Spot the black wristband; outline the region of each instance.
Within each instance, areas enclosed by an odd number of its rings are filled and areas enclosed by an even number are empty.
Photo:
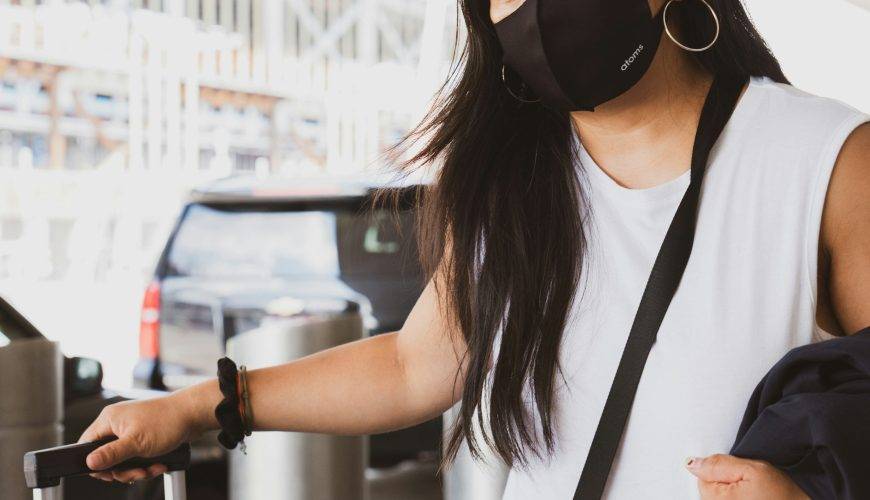
[[[225,356],[218,361],[218,380],[223,399],[215,409],[215,416],[221,428],[218,439],[221,445],[228,449],[234,449],[239,443],[243,441],[245,436],[243,419],[239,411],[238,386],[238,372],[236,364]]]

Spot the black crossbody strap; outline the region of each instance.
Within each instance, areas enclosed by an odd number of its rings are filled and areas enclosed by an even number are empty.
[[[702,111],[693,147],[690,184],[678,207],[654,264],[633,323],[574,495],[574,500],[597,500],[601,498],[630,412],[645,364],[667,310],[680,282],[692,250],[701,186],[711,151],[734,110],[747,78],[732,76],[717,76],[711,86]]]

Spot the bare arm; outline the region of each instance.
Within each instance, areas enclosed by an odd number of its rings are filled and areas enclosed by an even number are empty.
[[[817,319],[820,326],[831,333],[850,334],[870,325],[870,124],[858,128],[844,144],[831,177],[822,218],[819,253],[819,297]],[[714,455],[709,457],[691,459],[686,466],[699,480],[699,488],[702,498],[749,498],[755,493],[761,498],[808,498],[786,475],[768,463],[724,455]]]
[[[339,434],[363,434],[383,432],[413,425],[442,413],[458,400],[464,378],[460,361],[464,348],[460,335],[449,325],[434,286],[431,282],[421,295],[402,329],[398,332],[376,336],[336,347],[283,365],[249,372],[249,385],[256,429],[261,430],[283,430]],[[88,457],[88,466],[96,470],[107,468],[131,456],[155,456],[170,450],[201,431],[218,428],[213,412],[221,397],[216,381],[212,380],[154,400],[127,402],[107,407],[96,421],[82,435],[81,441],[91,441],[107,435],[118,435],[119,439],[100,448]],[[161,465],[150,469],[98,474],[101,479],[125,481],[140,479],[162,473]]]
[[[435,287],[430,283],[425,289],[400,331],[364,339],[326,350],[286,364],[249,372],[249,385],[256,430],[277,430],[341,434],[367,434],[384,432],[410,426],[425,421],[442,413],[457,401],[463,377],[459,377],[454,388],[459,368],[458,356],[463,346],[454,344],[457,336],[452,334],[438,306]],[[215,380],[181,392],[177,396],[189,398],[198,409],[194,412],[205,419],[198,423],[201,428],[216,429],[213,410],[221,398]]]
[[[850,334],[870,325],[870,124],[865,124],[854,131],[843,147],[832,175],[823,212],[820,252],[819,324],[829,331]]]

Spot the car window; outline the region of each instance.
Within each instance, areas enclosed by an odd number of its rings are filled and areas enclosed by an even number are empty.
[[[419,267],[414,234],[414,213],[406,211],[396,214],[386,210],[380,210],[372,213],[360,214],[348,214],[338,218],[339,263],[343,276],[382,278],[387,277],[402,277],[414,279],[418,273]]]
[[[338,261],[336,239],[336,214],[323,211],[260,211],[228,210],[197,204],[189,207],[181,223],[167,256],[167,275],[174,276],[229,278],[240,277],[294,277],[338,275]]]
[[[412,212],[406,211],[396,215],[386,210],[373,211],[345,208],[316,211],[282,211],[273,207],[267,210],[236,206],[229,208],[193,204],[187,210],[167,255],[166,275],[171,276],[222,278],[281,277],[299,278],[327,276],[360,279],[416,279],[419,272],[414,235],[414,217]]]

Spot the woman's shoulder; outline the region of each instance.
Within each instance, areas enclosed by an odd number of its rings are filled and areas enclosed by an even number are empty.
[[[749,86],[743,97],[744,101],[735,113],[733,148],[741,153],[742,158],[747,154],[763,163],[769,172],[777,171],[793,173],[804,172],[806,177],[813,179],[830,171],[844,142],[857,127],[870,120],[870,116],[841,101],[812,94],[790,85],[776,82],[770,79],[756,77],[751,79]]]
[[[753,77],[750,81],[748,93],[756,105],[753,115],[756,124],[776,135],[790,135],[805,139],[822,139],[837,131],[838,126],[848,127],[850,122],[859,123],[866,120],[870,117],[852,106],[836,99],[816,95],[791,85],[777,82],[765,77]]]

